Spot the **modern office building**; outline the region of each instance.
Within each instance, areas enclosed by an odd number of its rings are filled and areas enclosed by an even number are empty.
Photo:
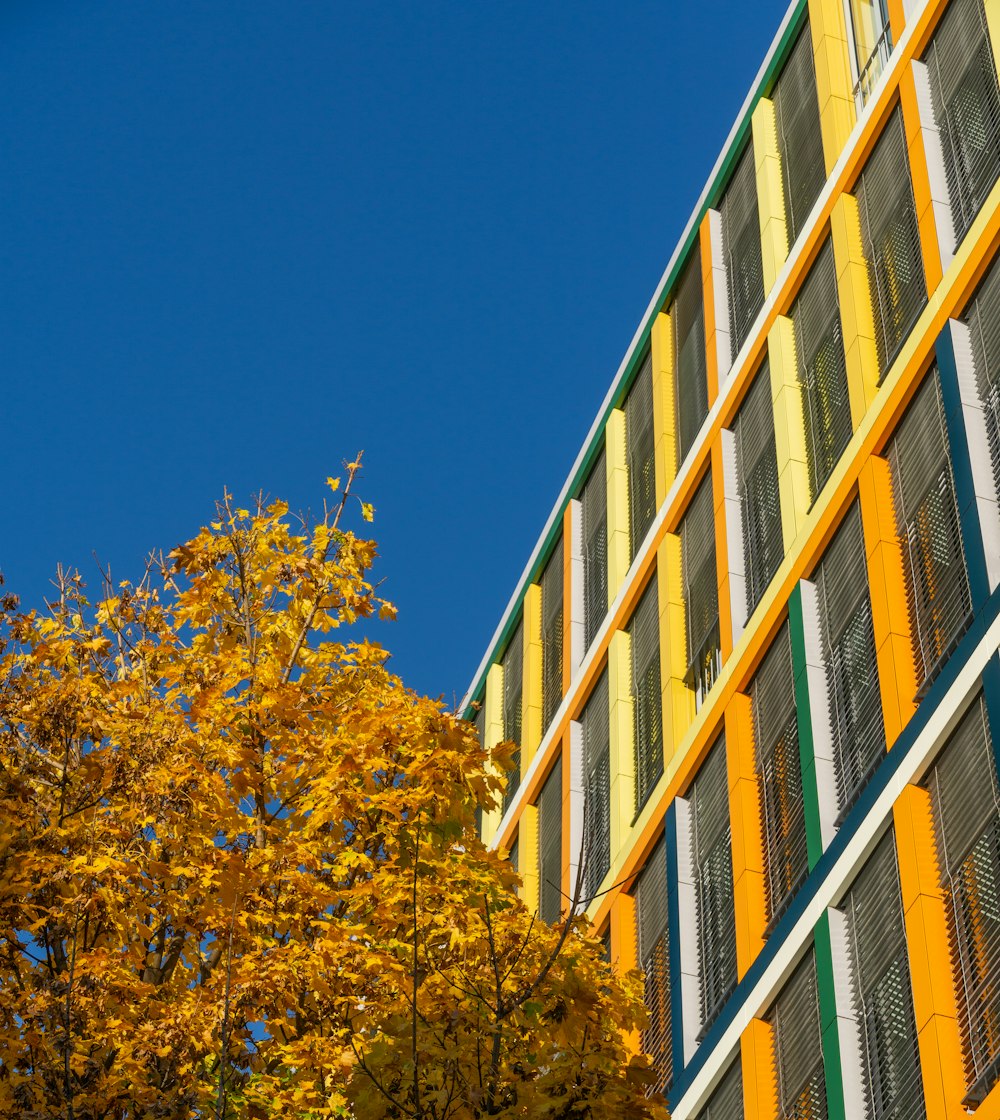
[[[644,1037],[675,1120],[1000,1118],[1000,240],[1000,0],[794,0],[550,516],[465,700],[487,746],[512,738],[521,748],[503,807],[483,819],[484,836],[517,859],[526,900],[548,920],[560,916],[580,872],[587,912],[617,966],[643,968],[650,1021]]]

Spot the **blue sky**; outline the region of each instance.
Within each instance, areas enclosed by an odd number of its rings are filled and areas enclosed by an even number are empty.
[[[0,569],[27,606],[40,605],[57,562],[76,565],[96,584],[94,553],[120,578],[138,575],[148,550],[173,547],[207,521],[224,484],[240,498],[262,489],[301,508],[322,503],[324,478],[361,447],[366,455],[363,495],[374,503],[385,594],[398,603],[400,620],[379,632],[403,678],[422,691],[461,698],[783,14],[785,3],[394,3],[270,2],[6,0],[0,6],[0,374],[6,490],[0,533]]]

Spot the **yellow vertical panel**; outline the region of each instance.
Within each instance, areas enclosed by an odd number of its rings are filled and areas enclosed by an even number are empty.
[[[778,1113],[774,1031],[771,1024],[761,1019],[753,1019],[741,1035],[740,1044],[740,1056],[743,1085],[743,1113],[745,1120],[776,1120]]]
[[[858,201],[851,195],[843,194],[836,200],[831,215],[831,226],[845,355],[848,386],[853,428],[857,429],[877,393],[879,373],[872,300],[862,240]]]
[[[752,126],[762,252],[762,268],[765,293],[770,292],[787,256],[788,241],[780,154],[778,144],[774,102],[763,97],[755,107],[752,118]]]
[[[685,682],[687,667],[686,612],[683,591],[681,539],[677,534],[666,534],[657,549],[657,566],[663,735],[666,761],[672,757],[694,717],[694,694]]]
[[[623,583],[631,561],[630,544],[629,501],[626,450],[626,428],[624,411],[616,408],[610,414],[605,431],[607,489],[608,600],[610,607]]]
[[[793,321],[787,317],[779,315],[768,334],[768,349],[775,433],[775,439],[784,548],[786,552],[790,549],[808,512],[810,503],[808,465],[802,393],[799,385]]]
[[[817,92],[826,171],[829,175],[844,148],[856,121],[856,108],[854,99],[847,27],[843,5],[837,0],[809,0],[808,6],[814,56]]]
[[[612,965],[617,973],[621,975],[638,967],[636,939],[636,910],[634,896],[621,891],[612,904],[610,912],[611,956]],[[641,1033],[635,1030],[626,1037],[626,1048],[630,1054],[640,1053],[641,1049]]]
[[[940,282],[943,270],[942,259],[923,136],[919,114],[913,68],[907,65],[900,77],[899,88],[906,142],[920,241],[928,292],[933,293]]]
[[[624,855],[624,847],[633,818],[635,805],[633,701],[631,687],[631,636],[625,631],[616,631],[611,638],[608,655],[608,670],[610,721],[610,830],[612,871],[617,872]]]
[[[537,913],[539,904],[539,857],[538,810],[537,805],[529,805],[524,807],[519,819],[518,830],[518,853],[519,871],[522,881],[521,896],[530,913]]]
[[[484,748],[489,754],[503,738],[503,669],[501,664],[494,664],[489,669],[486,682],[484,709]],[[483,841],[489,843],[499,826],[502,814],[502,807],[498,806],[483,813]],[[498,768],[490,761],[490,770],[495,773]]]
[[[984,8],[988,34],[996,67],[1000,70],[1000,0],[984,0]]]
[[[528,766],[540,743],[542,735],[542,596],[540,584],[531,584],[526,591],[524,601],[524,616],[523,635],[524,657],[522,735],[522,770]]]
[[[658,509],[666,499],[667,492],[675,477],[677,468],[677,445],[675,431],[675,404],[673,338],[670,314],[659,312],[651,327],[651,345],[655,451],[654,457],[656,502]]]

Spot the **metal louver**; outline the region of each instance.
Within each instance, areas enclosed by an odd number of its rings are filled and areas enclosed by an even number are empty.
[[[520,869],[519,864],[519,838],[515,838],[509,851],[508,860],[514,871],[519,873]]]
[[[665,842],[661,837],[639,877],[635,892],[638,963],[644,974],[644,999],[649,1017],[648,1025],[642,1034],[642,1049],[651,1056],[657,1080],[651,1091],[662,1092],[671,1082],[673,1073],[671,1035],[671,986],[669,968],[668,915]]]
[[[998,798],[997,776],[985,707],[981,695],[960,723],[928,776],[927,783],[932,795],[943,890],[947,899],[952,963],[959,1000],[959,1015],[969,1092],[965,1105],[979,1104],[1000,1077],[1000,802]]]
[[[752,613],[782,561],[784,553],[769,365],[766,360],[758,372],[736,417],[734,425],[739,495],[741,512],[748,617]]]
[[[732,1063],[721,1081],[711,1095],[704,1109],[698,1116],[697,1120],[744,1120],[743,1088],[741,1062],[738,1056]]]
[[[982,0],[951,0],[924,58],[929,70],[935,116],[940,130],[956,243],[961,241],[1000,174],[1000,86],[989,38]]]
[[[752,143],[748,143],[737,165],[720,204],[728,290],[731,361],[735,358],[746,339],[764,301],[763,268],[755,165]]]
[[[630,557],[635,555],[655,517],[656,509],[653,408],[652,389],[652,357],[647,355],[625,400],[626,446],[629,498],[630,538]]]
[[[963,549],[938,374],[932,367],[911,404],[887,450],[892,477],[897,527],[904,546],[905,579],[915,657],[920,684],[932,679],[966,625],[972,605]]]
[[[828,1113],[823,1059],[815,957],[811,948],[775,1002],[771,1017],[775,1032],[775,1059],[778,1088],[778,1120],[826,1120]]]
[[[716,556],[715,526],[711,474],[700,485],[685,514],[680,527],[686,622],[687,662],[686,684],[694,691],[696,708],[700,707],[715,681],[721,669],[718,590]]]
[[[828,695],[830,723],[832,727],[838,801],[842,813],[852,804],[885,753],[885,736],[863,533],[859,507],[855,501],[825,553],[816,576]]]
[[[700,247],[696,245],[682,274],[673,301],[671,314],[674,337],[675,383],[675,401],[678,467],[686,457],[708,412],[707,381],[703,294]]]
[[[789,629],[786,621],[763,661],[751,685],[756,770],[762,822],[765,836],[767,916],[773,924],[809,872],[803,800],[798,727],[793,681]]]
[[[897,106],[864,168],[855,189],[859,208],[863,244],[873,309],[880,378],[884,377],[928,299],[901,110]]]
[[[561,535],[546,565],[540,581],[542,606],[542,734],[547,730],[561,701],[563,693],[563,636],[564,550],[563,539]]]
[[[807,22],[792,50],[773,91],[779,148],[781,156],[786,223],[789,247],[794,243],[826,179],[826,173],[819,114],[811,32]]]
[[[984,407],[988,443],[992,461],[995,483],[1000,493],[1000,264],[994,263],[965,316],[970,329],[979,395]]]
[[[737,983],[736,945],[730,815],[725,738],[721,737],[711,749],[694,782],[688,797],[692,805],[692,833],[696,883],[697,919],[701,990],[701,1018],[703,1029],[712,1022]]]
[[[828,239],[816,260],[792,309],[791,316],[794,322],[799,384],[802,396],[808,451],[810,498],[813,502],[829,477],[851,438],[853,431],[832,242]]]
[[[608,602],[607,507],[606,450],[602,449],[590,473],[581,494],[584,560],[584,614],[585,648],[589,647],[607,612]]]
[[[595,897],[610,868],[611,839],[610,834],[610,767],[609,694],[607,670],[601,676],[586,704],[582,717],[584,788],[584,825],[583,829],[584,885],[585,897],[588,901]]]
[[[849,926],[853,1002],[860,1030],[866,1111],[864,1120],[922,1120],[926,1113],[921,1073],[894,834],[891,828],[867,861],[843,903]]]
[[[539,915],[544,922],[551,924],[559,920],[563,907],[562,880],[562,762],[561,756],[556,762],[544,785],[538,801],[538,856],[539,878]]]
[[[507,786],[504,793],[503,812],[507,811],[512,803],[520,783],[520,772],[523,704],[523,623],[519,622],[508,644],[503,660],[503,741],[512,741],[518,746],[513,758],[513,764],[507,775]]]
[[[635,766],[635,802],[636,814],[641,809],[663,771],[663,738],[657,583],[654,578],[644,593],[633,615],[628,627],[631,643],[631,661]]]

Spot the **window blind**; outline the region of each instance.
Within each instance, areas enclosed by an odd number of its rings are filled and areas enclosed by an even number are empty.
[[[676,429],[677,433],[678,465],[684,460],[694,441],[708,412],[707,381],[702,274],[700,248],[696,245],[684,269],[673,301],[671,314],[674,337]]]
[[[583,711],[582,722],[584,779],[584,825],[583,832],[584,884],[585,896],[588,901],[595,896],[610,868],[610,759],[608,678],[606,669],[599,679]]]
[[[663,771],[663,746],[662,701],[660,672],[659,623],[657,585],[654,576],[642,597],[628,626],[630,636],[635,764],[635,807],[638,814]]]
[[[563,538],[560,536],[541,576],[542,622],[542,733],[546,732],[561,701],[563,693],[563,631],[564,549]]]
[[[828,1113],[820,1025],[815,953],[811,949],[775,1001],[771,1018],[775,1033],[775,1070],[778,1086],[779,1120],[826,1120]]]
[[[994,263],[965,316],[970,329],[979,395],[984,407],[985,422],[996,487],[1000,493],[1000,264]]]
[[[959,1000],[959,1014],[968,1087],[967,1104],[979,1104],[1000,1075],[1000,810],[996,769],[985,708],[981,696],[972,706],[951,737],[927,779],[933,802],[942,887],[948,904],[951,959]]]
[[[919,1057],[894,834],[890,829],[865,865],[842,904],[848,918],[852,971],[852,994],[860,1032],[866,1109],[865,1120],[921,1120],[926,1114]]]
[[[847,445],[853,433],[832,241],[828,239],[816,260],[792,309],[797,356],[798,379],[802,397],[807,446],[810,499],[814,500],[826,482]]]
[[[701,483],[682,520],[680,530],[685,607],[687,664],[686,683],[695,693],[696,709],[700,707],[721,670],[718,587],[714,511],[711,474]]]
[[[723,736],[712,747],[693,784],[688,796],[692,806],[692,834],[696,883],[696,914],[701,986],[701,1020],[704,1028],[713,1021],[737,983],[736,945],[730,814],[725,740]]]
[[[887,449],[892,478],[897,528],[903,544],[907,597],[919,682],[931,680],[964,628],[972,605],[962,545],[958,513],[937,370],[932,368],[916,395]]]
[[[826,176],[815,74],[811,30],[807,22],[791,52],[773,91],[779,150],[781,155],[786,222],[789,246],[794,243],[824,184]]]
[[[704,1109],[698,1116],[698,1120],[744,1120],[742,1071],[740,1058],[738,1056],[731,1064],[728,1070],[710,1097]]]
[[[584,614],[585,646],[589,647],[607,612],[608,602],[607,508],[606,452],[603,448],[584,486],[581,497],[583,529],[584,569]]]
[[[940,132],[956,241],[961,241],[1000,174],[1000,86],[989,38],[982,0],[952,0],[938,26],[925,57],[929,72],[933,105]]]
[[[748,617],[752,613],[782,561],[784,553],[769,366],[766,360],[758,373],[736,417],[734,425],[739,495],[743,533],[744,563]]]
[[[644,973],[644,999],[649,1017],[648,1025],[642,1032],[642,1048],[652,1058],[657,1080],[651,1089],[661,1093],[672,1081],[671,1012],[669,962],[668,917],[665,841],[661,838],[654,849],[645,867],[638,877],[635,893],[638,961]]]
[[[786,621],[763,661],[751,685],[756,770],[765,844],[767,915],[772,922],[783,910],[808,873],[808,866],[797,717],[794,694],[789,629]]]
[[[843,811],[853,803],[885,752],[885,735],[862,524],[858,503],[854,503],[825,553],[815,578],[818,594],[839,807]]]
[[[523,623],[519,622],[509,642],[502,662],[503,670],[503,740],[513,742],[518,746],[513,758],[513,764],[507,775],[507,785],[504,793],[503,812],[507,811],[512,803],[520,782],[521,740],[522,736],[523,656]]]
[[[901,110],[896,107],[862,172],[855,189],[860,215],[862,238],[873,308],[880,377],[884,377],[927,300],[926,284]]]
[[[741,156],[720,203],[728,291],[731,361],[735,358],[750,332],[764,301],[764,289],[756,175],[752,141]]]
[[[629,492],[630,556],[634,556],[645,537],[656,513],[653,407],[652,390],[652,357],[647,355],[625,400],[626,448]]]
[[[563,907],[562,878],[562,763],[561,756],[556,762],[542,789],[538,803],[538,818],[539,915],[544,922],[551,924],[559,921]]]

